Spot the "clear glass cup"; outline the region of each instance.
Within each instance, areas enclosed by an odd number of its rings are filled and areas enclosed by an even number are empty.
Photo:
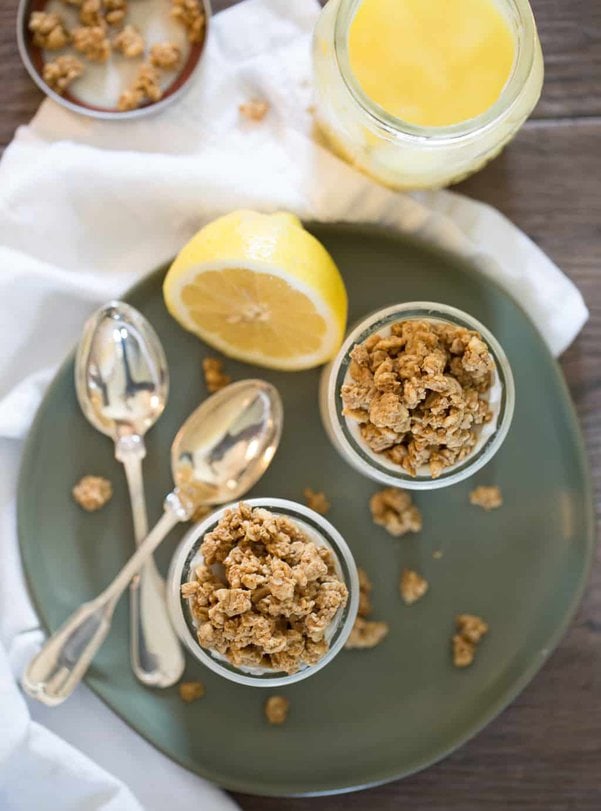
[[[322,516],[305,506],[286,499],[263,497],[243,501],[250,507],[261,507],[294,521],[317,546],[325,546],[333,553],[339,578],[345,583],[349,594],[346,606],[339,610],[329,626],[326,636],[330,644],[328,652],[315,664],[305,666],[293,674],[287,674],[265,667],[236,667],[220,654],[201,647],[197,640],[196,627],[186,600],[181,597],[181,586],[193,579],[193,569],[203,561],[199,548],[206,534],[213,530],[225,511],[236,505],[228,505],[220,508],[192,527],[182,540],[173,556],[166,582],[167,604],[172,622],[181,640],[193,656],[213,671],[227,679],[245,685],[271,688],[285,686],[309,677],[327,665],[342,649],[350,633],[357,613],[359,598],[359,585],[356,564],[347,543],[333,525]]]
[[[433,302],[409,302],[379,310],[364,319],[352,329],[335,358],[322,372],[319,396],[322,421],[329,438],[344,460],[365,476],[388,486],[417,490],[432,490],[452,485],[469,477],[491,460],[505,439],[513,417],[515,394],[513,377],[508,360],[500,344],[486,327],[470,315],[456,308]],[[383,455],[374,453],[361,438],[357,423],[342,416],[343,406],[340,391],[347,378],[351,351],[355,344],[360,343],[376,332],[386,335],[394,322],[411,319],[444,322],[478,331],[487,345],[495,363],[495,381],[487,399],[494,415],[492,421],[480,427],[477,444],[472,452],[463,460],[444,469],[438,478],[432,478],[427,469],[419,471],[415,477]]]
[[[542,53],[534,19],[528,0],[495,0],[514,32],[515,56],[512,71],[497,101],[481,115],[450,126],[426,127],[412,125],[388,113],[365,94],[351,69],[348,48],[348,34],[355,13],[362,0],[330,0],[322,11],[315,30],[313,52],[316,121],[332,149],[347,161],[384,184],[400,189],[436,188],[457,182],[480,168],[499,153],[528,117],[539,99],[542,87],[544,70]]]

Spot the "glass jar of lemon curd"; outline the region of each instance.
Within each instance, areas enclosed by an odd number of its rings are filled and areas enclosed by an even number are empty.
[[[320,16],[314,34],[315,113],[317,122],[330,147],[347,161],[384,184],[400,189],[434,188],[457,182],[474,172],[499,153],[528,117],[540,96],[543,79],[543,58],[533,15],[527,0],[386,0],[329,0]]]

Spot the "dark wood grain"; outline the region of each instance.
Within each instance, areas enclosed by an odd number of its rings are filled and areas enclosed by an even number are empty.
[[[584,429],[597,495],[601,488],[601,0],[532,0],[546,59],[546,86],[533,118],[501,157],[459,187],[460,191],[496,206],[535,240],[579,286],[592,313],[589,323],[561,362]],[[419,811],[595,811],[601,810],[601,559],[599,555],[579,614],[551,660],[515,703],[484,731],[445,761],[416,776],[372,790],[340,797],[276,800],[236,795],[244,811],[382,811],[408,809]],[[14,36],[16,0],[2,0],[0,7],[0,67],[1,89],[0,148],[9,142],[17,125],[28,122],[42,98],[20,64]],[[236,0],[213,0],[218,11]]]

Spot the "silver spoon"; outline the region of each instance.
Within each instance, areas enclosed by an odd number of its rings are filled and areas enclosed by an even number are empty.
[[[172,444],[171,459],[175,489],[165,497],[163,515],[114,580],[97,598],[80,606],[64,624],[53,634],[27,667],[22,682],[25,692],[49,706],[58,705],[70,695],[80,681],[108,632],[116,603],[132,579],[140,570],[167,534],[178,522],[188,520],[200,504],[217,505],[238,499],[257,482],[271,462],[279,443],[283,419],[281,400],[275,388],[261,380],[247,380],[230,385],[201,404],[186,421],[177,434]]]
[[[122,302],[114,301],[98,309],[86,323],[78,348],[75,365],[76,392],[82,410],[93,427],[115,440],[115,458],[124,465],[130,496],[136,546],[148,535],[148,523],[142,474],[142,461],[146,454],[144,436],[162,414],[168,398],[169,382],[167,362],[159,339],[149,322],[134,308]],[[140,572],[130,583],[130,655],[132,670],[140,681],[148,686],[166,687],[178,681],[185,667],[184,655],[169,619],[165,599],[165,583],[158,571],[154,559],[150,557]]]

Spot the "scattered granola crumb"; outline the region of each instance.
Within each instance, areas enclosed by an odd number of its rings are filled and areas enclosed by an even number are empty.
[[[364,569],[360,567],[357,567],[359,582],[359,587],[360,591],[359,596],[358,616],[365,617],[369,616],[372,612],[371,594],[373,587],[368,575]]]
[[[181,49],[173,43],[169,42],[162,42],[152,46],[150,53],[150,61],[155,67],[166,70],[172,70],[178,67],[181,60]]]
[[[202,360],[202,364],[205,382],[208,390],[211,393],[217,392],[226,386],[231,382],[231,377],[223,373],[223,362],[219,359],[211,357],[207,357]]]
[[[69,44],[70,40],[70,36],[64,24],[62,17],[57,13],[48,13],[41,11],[34,11],[30,17],[28,27],[33,36],[33,42],[35,46],[49,50],[59,50]]]
[[[113,38],[113,48],[121,53],[127,58],[134,58],[141,55],[144,51],[145,43],[142,35],[134,25],[127,25]]]
[[[204,696],[205,692],[204,684],[200,681],[190,681],[188,682],[181,682],[178,687],[180,698],[187,703],[191,703],[199,699]]]
[[[364,442],[375,453],[382,454],[412,476],[416,476],[419,468],[427,464],[432,478],[437,478],[445,468],[467,457],[476,445],[478,427],[492,419],[492,412],[484,395],[491,389],[494,373],[494,361],[479,333],[441,321],[404,320],[393,324],[388,337],[375,333],[351,350],[348,376],[341,389],[344,416],[357,422]]]
[[[459,633],[452,637],[453,659],[454,667],[462,668],[471,665],[475,656],[475,645],[462,637]]]
[[[470,503],[480,507],[487,511],[501,507],[503,503],[503,499],[501,489],[497,486],[478,486],[469,494]]]
[[[311,542],[297,525],[286,517],[240,503],[237,508],[227,510],[214,529],[205,535],[200,548],[204,561],[194,572],[194,579],[182,587],[182,596],[189,601],[190,609],[196,624],[199,644],[205,648],[217,651],[236,666],[258,666],[291,673],[320,660],[329,649],[326,633],[339,610],[346,604],[348,597],[347,587],[337,576],[332,552]],[[221,563],[222,570],[219,577],[212,567]]]
[[[112,497],[112,486],[110,481],[103,477],[90,475],[86,475],[73,487],[72,494],[75,501],[84,509],[91,512],[101,509]]]
[[[461,614],[456,617],[456,627],[461,636],[476,645],[488,631],[488,624],[481,618],[475,615],[465,614]]]
[[[402,598],[407,605],[411,605],[425,595],[429,587],[428,581],[415,571],[410,569],[404,569],[400,581],[400,590]]]
[[[308,507],[321,515],[325,515],[330,509],[331,505],[322,491],[313,491],[310,487],[304,488],[304,496]]]
[[[103,25],[97,26],[84,26],[74,29],[72,33],[74,47],[85,56],[88,60],[96,62],[106,62],[110,55],[111,49],[111,45]]]
[[[442,558],[443,556],[443,552],[440,550],[435,550],[432,554],[433,559],[435,559],[437,560]]]
[[[269,109],[269,104],[265,101],[253,99],[238,106],[240,115],[250,121],[259,122],[264,119]]]
[[[369,621],[358,616],[356,619],[350,634],[345,645],[345,649],[363,649],[372,648],[379,644],[386,636],[390,630],[387,622]]]
[[[51,89],[62,95],[73,81],[80,77],[84,71],[84,64],[78,59],[70,55],[62,55],[51,61],[44,64],[42,75],[44,80]]]
[[[104,24],[102,0],[84,0],[80,7],[79,20],[82,26],[95,27],[101,26]]]
[[[204,37],[206,23],[204,9],[201,4],[200,0],[171,0],[172,4],[171,16],[186,28],[187,32],[188,40],[193,43],[201,43]]]
[[[197,522],[201,520],[213,511],[214,508],[208,505],[202,505],[202,504],[197,507],[190,520],[193,522]]]
[[[118,109],[122,111],[137,109],[144,101],[154,102],[158,101],[162,96],[162,90],[160,86],[158,71],[149,63],[142,63],[139,68],[137,75],[132,86],[122,93],[118,101]]]
[[[277,695],[273,695],[268,698],[264,707],[265,715],[269,723],[273,725],[278,725],[282,724],[286,721],[290,705],[290,701],[283,696]]]
[[[104,18],[109,26],[113,26],[121,24],[125,18],[127,11],[127,0],[104,0]]]
[[[399,537],[409,532],[419,532],[422,528],[422,517],[419,509],[413,502],[410,494],[406,490],[390,487],[374,493],[370,500],[370,507],[374,523],[384,527],[393,537]]]
[[[475,615],[465,614],[461,614],[456,617],[456,625],[458,633],[452,637],[453,659],[454,665],[461,668],[469,666],[473,661],[475,656],[476,648],[482,638],[488,631],[488,624],[481,618]]]

